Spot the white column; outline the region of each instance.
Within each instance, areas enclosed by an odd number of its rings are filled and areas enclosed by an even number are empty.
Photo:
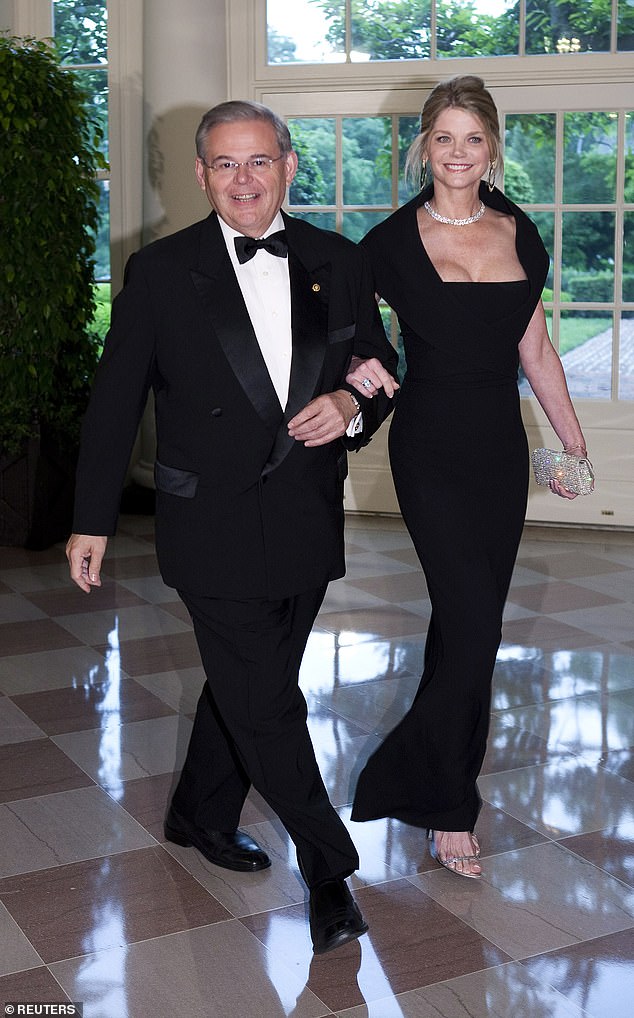
[[[53,17],[51,0],[0,0],[0,31],[7,31],[14,36],[30,36],[40,38],[47,38],[52,35]]]
[[[143,243],[172,233],[206,216],[210,206],[199,189],[194,176],[195,132],[202,115],[210,107],[227,98],[226,17],[225,0],[144,0],[144,43],[143,94],[144,98]],[[149,406],[142,423],[131,470],[132,481],[152,488],[155,444],[153,408]]]

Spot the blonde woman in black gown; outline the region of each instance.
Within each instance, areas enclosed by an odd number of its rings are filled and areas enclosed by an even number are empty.
[[[565,450],[585,456],[585,441],[567,389],[560,360],[548,337],[541,295],[550,261],[533,223],[493,185],[501,160],[497,110],[481,79],[463,75],[435,87],[423,107],[420,134],[409,151],[407,166],[422,175],[431,168],[434,183],[372,230],[362,242],[372,261],[376,291],[397,313],[405,347],[407,370],[390,430],[390,460],[401,510],[426,577],[432,607],[421,682],[410,711],[370,758],[359,778],[352,816],[357,822],[389,816],[427,830],[434,859],[459,875],[474,878],[481,876],[480,849],[474,830],[481,803],[476,783],[486,749],[492,674],[500,641],[503,611],[525,517],[529,469],[527,441],[521,418],[517,379],[519,363]],[[370,361],[352,364],[348,380],[367,394],[376,392],[383,380]],[[555,495],[575,497],[558,484],[550,485]]]

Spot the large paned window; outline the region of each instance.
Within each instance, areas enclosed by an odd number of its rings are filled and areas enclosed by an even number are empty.
[[[633,113],[629,109],[604,111],[507,115],[505,192],[528,210],[538,225],[550,252],[561,252],[554,261],[545,297],[552,316],[551,333],[563,360],[571,393],[576,398],[634,400],[634,250],[631,236],[634,193]]]
[[[552,259],[544,297],[551,334],[565,365],[570,391],[574,398],[634,400],[634,113],[627,109],[609,111],[505,114],[504,123],[505,155],[504,193],[523,207],[536,222]],[[405,151],[418,130],[418,117],[405,115],[377,116],[335,116],[323,117],[290,117],[289,126],[299,157],[299,169],[289,193],[289,210],[321,227],[338,230],[357,242],[368,230],[414,193],[402,182]],[[384,320],[400,348],[396,325],[387,308],[383,308]],[[530,396],[530,386],[520,378],[520,394]]]
[[[102,139],[101,145],[106,161],[109,153],[108,95],[107,0],[53,0],[53,35],[62,65],[77,77],[85,93],[93,122]],[[103,337],[109,323],[111,292],[110,236],[110,174],[108,169],[99,171],[100,204],[99,227],[96,237],[95,268],[97,308],[94,326]]]
[[[604,53],[633,50],[634,46],[634,8],[630,0],[558,0],[547,4],[539,0],[394,0],[267,0],[267,60],[269,64],[351,62],[581,53]]]

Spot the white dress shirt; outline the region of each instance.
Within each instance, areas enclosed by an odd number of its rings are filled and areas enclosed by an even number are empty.
[[[225,242],[261,352],[282,408],[286,408],[289,389],[292,355],[292,340],[290,282],[288,259],[274,255],[264,249],[260,249],[246,262],[240,263],[237,257],[234,238],[242,235],[218,218]],[[282,214],[278,213],[263,236],[266,237],[285,228]],[[346,435],[353,436],[362,430],[362,414],[358,413],[348,425]]]
[[[238,261],[233,238],[242,235],[218,218],[226,244],[264,360],[282,408],[285,409],[288,397],[292,352],[290,283],[288,259],[274,255],[263,249],[258,250],[252,258],[242,264]],[[279,212],[263,236],[267,236],[284,229],[283,217]]]

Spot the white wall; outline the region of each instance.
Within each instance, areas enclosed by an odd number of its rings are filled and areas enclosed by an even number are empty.
[[[213,105],[227,98],[227,70],[225,4],[223,0],[145,0],[143,38],[144,60],[144,133],[145,163],[143,203],[144,242],[169,234],[206,215],[210,208],[194,180],[194,135],[202,114]]]
[[[196,182],[194,172],[195,150],[194,138],[196,129],[204,112],[227,97],[227,61],[225,1],[220,0],[145,0],[143,22],[143,135],[144,139],[143,198],[143,243],[170,234],[206,216],[210,209]],[[145,414],[133,456],[130,476],[136,483],[152,487],[155,446],[155,434],[152,407]]]
[[[24,36],[45,37],[50,36],[52,20],[50,0],[0,0],[0,31],[8,31],[11,35]]]

